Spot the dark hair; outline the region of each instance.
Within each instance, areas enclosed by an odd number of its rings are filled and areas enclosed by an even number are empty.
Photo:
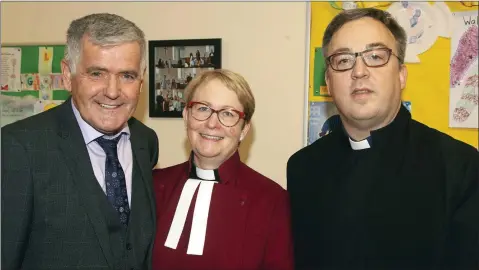
[[[406,50],[407,35],[404,29],[399,24],[391,14],[385,11],[373,8],[361,8],[357,9],[346,10],[336,15],[326,28],[323,38],[323,52],[325,59],[327,56],[327,48],[332,39],[333,35],[346,23],[367,17],[374,19],[382,23],[392,34],[396,40],[397,54],[401,63],[404,63],[404,61]]]

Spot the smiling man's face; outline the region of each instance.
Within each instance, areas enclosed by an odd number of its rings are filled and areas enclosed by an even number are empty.
[[[126,124],[129,119],[133,114],[137,105],[141,88],[143,83],[143,75],[141,69],[141,54],[140,45],[136,42],[129,42],[112,46],[99,46],[94,44],[85,36],[82,40],[82,46],[80,58],[76,66],[76,73],[72,74],[66,62],[62,62],[62,70],[65,87],[71,92],[72,98],[76,108],[78,109],[82,118],[95,129],[104,134],[114,134],[120,131]]]

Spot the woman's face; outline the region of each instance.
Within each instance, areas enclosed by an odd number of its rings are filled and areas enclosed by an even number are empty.
[[[250,123],[245,124],[244,119],[240,119],[238,123],[232,127],[227,127],[221,124],[216,113],[214,113],[206,120],[200,121],[191,116],[191,109],[185,108],[183,112],[183,116],[187,130],[187,135],[193,151],[196,165],[204,169],[216,169],[237,151],[239,143],[246,135],[250,127]],[[243,112],[244,108],[240,102],[235,92],[229,89],[219,80],[214,79],[198,87],[191,101],[204,103],[214,110],[219,110],[228,108]]]

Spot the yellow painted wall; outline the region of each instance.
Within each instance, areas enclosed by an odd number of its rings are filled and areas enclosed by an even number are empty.
[[[458,139],[478,148],[478,129],[461,129],[448,127],[449,115],[449,65],[451,50],[450,43],[450,39],[439,37],[431,48],[418,56],[421,62],[416,64],[406,64],[408,69],[408,79],[406,88],[403,93],[403,100],[411,101],[412,105],[412,117],[416,120]],[[310,40],[309,101],[330,101],[330,98],[313,96],[314,75],[314,47],[322,47],[322,42],[323,34],[328,24],[340,10],[334,8],[327,2],[311,2],[311,36]],[[452,12],[459,11],[477,10],[477,7],[466,7],[458,2],[446,2]],[[388,7],[377,7],[384,10]],[[367,5],[373,5],[370,1]],[[479,112],[476,108],[475,113]]]

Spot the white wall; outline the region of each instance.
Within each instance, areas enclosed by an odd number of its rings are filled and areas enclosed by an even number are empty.
[[[239,2],[233,3],[203,2],[139,2],[2,2],[1,7],[1,42],[7,44],[64,44],[66,31],[70,21],[90,13],[107,12],[119,14],[135,22],[145,32],[147,40],[207,38],[222,38],[222,67],[241,73],[251,85],[255,95],[257,106],[253,121],[253,127],[240,150],[242,158],[248,165],[286,187],[286,163],[290,155],[302,147],[305,85],[305,62],[307,18],[306,2],[272,3]],[[188,156],[185,130],[182,119],[161,119],[148,117],[148,84],[142,94],[136,117],[156,131],[160,141],[160,152],[159,167],[164,167],[185,161]]]

